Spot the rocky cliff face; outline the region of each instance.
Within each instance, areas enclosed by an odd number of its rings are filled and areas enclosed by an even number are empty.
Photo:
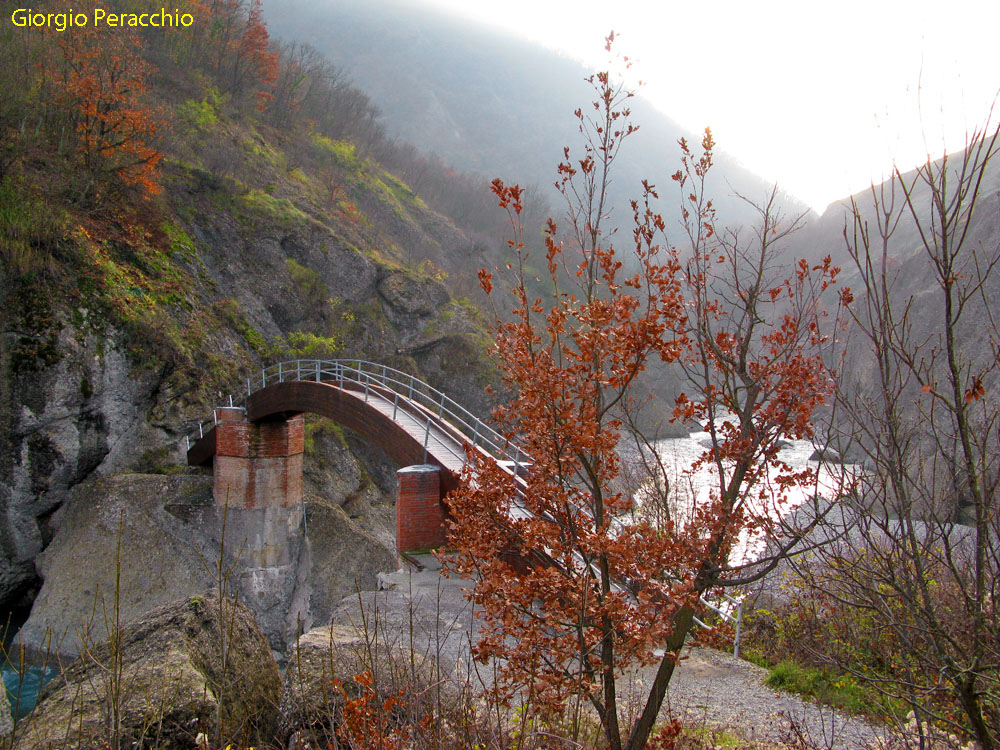
[[[7,607],[29,599],[45,581],[27,632],[38,636],[44,627],[67,628],[57,611],[78,612],[99,578],[105,592],[120,508],[126,508],[128,536],[123,545],[152,576],[171,569],[184,590],[164,583],[172,599],[206,583],[194,562],[195,543],[180,559],[172,556],[186,522],[170,509],[199,477],[163,477],[184,462],[182,436],[190,424],[241,386],[256,367],[282,358],[342,356],[375,360],[418,374],[479,413],[488,412],[482,385],[492,377],[484,362],[482,326],[474,309],[451,298],[445,274],[409,265],[404,260],[456,257],[466,241],[458,230],[414,199],[408,202],[359,186],[371,215],[388,212],[394,217],[383,225],[370,220],[346,224],[325,213],[281,182],[276,196],[235,185],[195,169],[176,168],[168,181],[168,211],[158,231],[97,242],[83,225],[55,239],[68,259],[53,278],[16,276],[0,268],[0,305],[14,311],[4,326],[0,366],[0,597]],[[303,566],[295,594],[306,603],[299,609],[317,622],[349,588],[374,584],[374,572],[391,565],[392,467],[356,455],[374,451],[350,437],[330,441],[328,436],[316,442],[337,455],[316,459],[303,520],[324,537],[290,553]],[[372,555],[345,554],[327,536],[372,551]],[[135,593],[137,608],[161,602],[155,592]],[[274,623],[269,634],[294,630],[294,623]],[[313,610],[303,586],[316,592]]]
[[[4,555],[0,561],[0,595],[8,601],[29,587],[34,576],[33,560],[50,542],[54,533],[53,515],[68,499],[73,488],[93,473],[109,474],[140,461],[144,451],[163,443],[163,433],[147,421],[148,412],[155,404],[159,378],[156,372],[133,373],[125,355],[112,347],[101,351],[100,341],[67,328],[60,332],[56,343],[62,356],[56,364],[38,371],[7,371],[2,386],[5,440],[0,457],[1,473],[10,479],[0,483],[0,506],[3,510],[0,538]]]

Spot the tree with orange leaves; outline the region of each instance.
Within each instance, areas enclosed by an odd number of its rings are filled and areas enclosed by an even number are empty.
[[[777,456],[780,438],[809,436],[811,412],[827,395],[830,382],[814,349],[822,343],[820,294],[836,273],[829,265],[799,266],[779,280],[772,241],[785,231],[766,206],[755,252],[739,236],[716,233],[711,205],[701,199],[703,179],[711,165],[711,137],[705,138],[706,153],[696,161],[682,142],[685,169],[675,178],[688,193],[685,220],[691,247],[686,261],[664,241],[665,223],[650,207],[656,188],[644,183],[643,199],[632,203],[634,224],[628,272],[609,238],[606,190],[619,147],[636,129],[629,121],[628,92],[603,72],[590,80],[598,94],[592,110],[575,112],[585,139],[584,157],[573,161],[567,148],[557,185],[567,200],[567,233],[550,220],[545,235],[545,260],[553,296],[547,301],[528,296],[528,253],[519,219],[523,208],[521,188],[494,181],[494,191],[513,222],[510,271],[515,302],[512,320],[495,320],[496,360],[513,399],[493,412],[498,423],[531,464],[521,479],[472,451],[463,487],[448,497],[453,517],[450,538],[456,570],[477,580],[472,595],[484,624],[474,652],[479,660],[499,659],[495,698],[507,703],[519,694],[539,716],[571,708],[572,739],[576,740],[582,703],[593,706],[611,750],[645,748],[685,641],[702,609],[701,597],[721,587],[748,582],[774,565],[767,559],[749,571],[730,564],[731,550],[741,534],[774,539],[780,530],[758,501],[766,495],[772,503],[815,477],[787,470]],[[623,437],[639,442],[657,474],[667,475],[658,452],[636,430],[637,382],[648,366],[657,360],[682,368],[689,390],[678,399],[675,418],[708,427],[713,442],[697,463],[718,469],[716,488],[688,514],[652,522],[636,508],[669,483],[650,481],[639,495],[621,489]],[[620,680],[626,668],[656,665],[641,712],[630,725],[623,725]],[[486,293],[493,294],[494,276],[484,270],[479,276]],[[773,555],[774,563],[793,550],[788,540]]]
[[[814,436],[812,419],[817,409],[831,400],[835,372],[821,355],[832,345],[832,336],[843,327],[843,306],[850,297],[849,289],[836,296],[828,293],[840,271],[828,256],[814,266],[801,259],[793,263],[781,256],[781,242],[797,229],[801,217],[786,221],[776,207],[776,189],[763,205],[754,205],[760,216],[748,239],[746,230],[716,231],[716,213],[711,201],[705,197],[705,178],[712,165],[714,141],[707,128],[702,141],[702,154],[697,158],[684,138],[680,141],[683,167],[672,176],[680,188],[687,247],[684,281],[686,308],[684,355],[678,360],[686,389],[677,399],[673,419],[703,427],[709,434],[710,447],[696,460],[693,470],[708,469],[713,485],[709,501],[696,509],[706,546],[702,553],[718,570],[703,580],[713,585],[724,577],[728,586],[750,583],[726,560],[739,535],[748,540],[775,540],[788,531],[782,525],[793,490],[815,488],[819,479],[814,468],[795,471],[777,455],[785,440],[811,440]],[[754,580],[775,567],[784,551],[754,565]]]
[[[149,195],[160,193],[156,168],[163,155],[149,144],[158,131],[159,123],[154,113],[142,100],[147,88],[148,65],[141,55],[142,46],[135,29],[121,28],[111,35],[89,25],[57,36],[56,44],[61,52],[63,65],[57,75],[59,97],[69,113],[79,140],[79,150],[87,170],[94,176],[114,174],[125,184],[139,186]],[[93,11],[91,2],[85,12]]]
[[[264,112],[273,96],[272,86],[278,79],[278,52],[270,50],[270,37],[263,19],[261,0],[250,0],[243,32],[235,46],[232,75],[232,91],[239,93],[247,89],[252,89],[259,110]]]

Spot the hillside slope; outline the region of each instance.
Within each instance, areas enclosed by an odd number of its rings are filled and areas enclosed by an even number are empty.
[[[266,52],[266,30],[244,11],[232,19],[239,43],[220,48],[218,38],[126,35],[122,54],[142,96],[127,105],[159,125],[142,134],[143,145],[160,154],[140,181],[131,179],[129,156],[72,137],[86,125],[88,87],[74,72],[63,40],[87,40],[2,30],[4,77],[23,74],[30,85],[3,88],[0,104],[0,302],[5,314],[0,359],[0,600],[10,607],[38,589],[37,557],[60,532],[61,510],[79,486],[124,471],[174,473],[183,465],[182,434],[258,366],[284,358],[341,356],[377,360],[419,375],[482,414],[489,410],[482,386],[492,379],[480,316],[469,303],[452,294],[453,282],[441,268],[468,254],[469,237],[347,139],[325,135],[323,121],[305,119],[290,108],[278,129],[274,110],[260,109],[260,91],[281,93],[267,69],[231,77],[231,55],[246,55],[250,39],[264,33],[261,64],[278,62]],[[376,489],[372,502],[392,491],[391,480],[370,481],[380,462],[348,436],[333,442],[359,455],[334,462],[357,480],[335,483],[319,471],[307,491],[368,495],[365,483]],[[85,57],[99,78],[113,61]],[[105,102],[108,112],[122,113],[122,102]],[[335,507],[348,500],[326,497]]]
[[[829,206],[822,216],[806,223],[802,230],[791,237],[789,252],[814,262],[828,254],[843,269],[839,285],[851,288],[858,297],[865,292],[856,265],[848,253],[848,243],[857,243],[851,202],[858,212],[858,230],[869,233],[872,258],[877,268],[884,248],[877,228],[879,213],[890,216],[893,229],[884,246],[887,273],[898,315],[907,309],[910,341],[941,346],[943,307],[940,283],[923,241],[932,242],[941,225],[939,200],[943,197],[951,212],[956,197],[964,158],[961,153],[948,156],[947,191],[935,195],[915,169]],[[1000,385],[993,363],[996,342],[991,340],[991,316],[995,316],[995,303],[1000,297],[1000,277],[995,271],[988,273],[988,259],[995,257],[1000,247],[1000,165],[994,157],[985,169],[961,256],[964,279],[971,279],[976,272],[974,257],[981,265],[980,270],[987,278],[981,291],[970,296],[958,333],[959,354],[974,371],[988,371],[986,390],[994,392]],[[870,342],[855,338],[851,355],[853,375],[858,389],[872,388],[875,376],[870,359]],[[901,184],[908,185],[915,219],[906,203]],[[941,173],[942,160],[933,161],[934,174]],[[973,207],[968,201],[963,212]]]
[[[571,113],[593,100],[593,89],[583,80],[592,73],[576,62],[517,38],[447,16],[438,10],[404,0],[381,0],[359,3],[348,0],[287,0],[268,9],[270,25],[278,37],[305,41],[319,49],[370,95],[389,133],[435,153],[456,168],[513,183],[539,185],[558,220],[565,207],[551,188],[565,146],[577,147],[577,124]],[[643,178],[660,186],[664,216],[679,215],[678,202],[670,177],[680,165],[679,137],[699,141],[701,136],[686,131],[639,96],[631,101],[633,119],[640,129],[621,152],[612,189],[613,222],[627,229],[631,219],[629,199],[639,197]],[[760,201],[771,187],[724,154],[726,144],[721,143],[710,190],[727,225],[752,223],[756,215],[735,193]],[[803,213],[807,207],[786,195],[782,204],[789,213]],[[618,51],[628,55],[627,39]],[[592,40],[598,50],[603,40]]]

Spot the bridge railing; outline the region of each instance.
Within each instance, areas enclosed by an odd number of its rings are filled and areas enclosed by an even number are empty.
[[[330,360],[298,359],[275,364],[262,369],[259,375],[247,378],[245,396],[238,400],[229,395],[229,408],[244,408],[246,398],[258,390],[277,383],[302,380],[331,384],[363,394],[366,401],[374,395],[393,402],[393,420],[403,411],[426,420],[425,449],[433,427],[450,431],[459,446],[466,442],[501,463],[512,476],[517,497],[512,499],[511,515],[517,518],[531,517],[531,513],[526,506],[526,483],[519,469],[531,463],[531,458],[521,448],[438,389],[410,374],[383,364],[362,360]],[[736,628],[735,651],[738,656],[742,615],[742,601],[723,593],[720,600],[712,601],[702,596],[701,603]],[[188,448],[218,423],[214,409],[212,418],[201,422],[187,439]],[[464,462],[466,456],[450,446],[444,445],[454,456]],[[583,569],[589,564],[577,553],[575,563]],[[627,595],[627,587],[615,582],[614,589]],[[696,617],[695,622],[701,627],[711,630],[711,626]],[[420,416],[413,413],[414,405],[421,410]]]
[[[243,400],[235,401],[231,394],[228,398],[228,406],[217,407],[213,409],[211,417],[203,419],[196,423],[192,430],[185,436],[186,450],[190,450],[192,445],[203,438],[207,434],[218,424],[217,411],[220,408],[243,408]]]
[[[397,410],[408,411],[413,417],[411,406],[416,405],[427,420],[426,437],[430,436],[431,427],[450,427],[454,438],[460,443],[467,441],[475,448],[500,461],[508,461],[517,466],[528,462],[527,457],[520,448],[444,393],[412,375],[383,364],[360,360],[312,360],[300,359],[278,363],[262,369],[258,375],[246,379],[244,396],[237,400],[232,395],[228,398],[230,407],[243,407],[245,398],[260,389],[276,383],[299,380],[331,383],[364,393],[366,401],[371,393],[377,393],[384,399],[388,398],[393,401],[393,420],[397,415]],[[200,439],[218,423],[214,409],[212,418],[200,421],[187,437],[187,446]],[[455,453],[457,458],[464,460],[466,456]]]
[[[459,443],[466,442],[499,460],[510,460],[523,463],[526,457],[517,445],[511,450],[509,441],[497,431],[441,391],[410,374],[382,364],[361,360],[295,360],[270,366],[261,372],[260,386],[291,380],[305,380],[334,383],[363,393],[366,401],[373,392],[393,402],[393,420],[400,410],[408,410],[413,404],[424,411],[423,416],[427,418],[427,435],[433,426],[450,427],[454,437]],[[248,394],[256,389],[252,380],[248,380]],[[464,453],[456,457],[464,460]]]

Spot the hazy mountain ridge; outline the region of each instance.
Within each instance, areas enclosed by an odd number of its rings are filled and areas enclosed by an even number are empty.
[[[862,228],[869,233],[870,256],[876,269],[880,267],[883,243],[878,230],[879,207],[893,206],[893,215],[899,218],[885,246],[887,275],[892,285],[893,302],[898,316],[907,306],[912,340],[944,345],[939,339],[944,311],[940,284],[916,223],[906,202],[901,184],[908,186],[912,206],[928,241],[932,242],[931,229],[933,223],[939,222],[931,190],[915,169],[832,204],[820,217],[812,219],[789,239],[788,254],[816,261],[828,254],[842,269],[838,286],[850,288],[856,297],[862,297],[865,291],[856,265],[850,256],[848,243],[860,242]],[[973,251],[981,258],[993,256],[1000,245],[1000,163],[994,158],[985,169],[962,252],[963,264],[971,263]],[[957,333],[959,350],[974,369],[985,368],[994,354],[996,342],[991,342],[987,323],[996,300],[1000,299],[1000,277],[994,271],[980,293],[971,297]],[[869,388],[874,382],[869,341],[855,336],[850,353],[851,372],[858,388]],[[949,202],[954,194],[964,155],[960,153],[948,156]],[[988,391],[1000,387],[995,373],[983,382]],[[933,171],[940,172],[942,159],[933,162]],[[964,265],[964,274],[973,273],[974,265]],[[853,207],[857,210],[860,223],[855,227]],[[862,310],[859,299],[854,305],[855,310]]]
[[[881,252],[881,242],[876,229],[877,205],[893,205],[896,214],[901,212],[905,215],[895,228],[887,245],[887,254],[903,279],[905,269],[914,269],[924,261],[922,239],[905,203],[905,197],[898,178],[893,178],[829,205],[821,216],[808,218],[800,231],[792,235],[788,251],[795,256],[815,260],[829,254],[843,269],[842,283],[849,284],[856,278],[848,252],[847,240],[854,237],[852,205],[857,207],[859,218],[870,227],[873,248]],[[989,164],[984,173],[978,201],[971,219],[968,243],[986,247],[995,246],[1000,240],[1000,165],[994,160]],[[901,174],[902,183],[910,187],[911,202],[923,226],[928,228],[932,220],[933,200],[929,186],[917,177],[917,168]],[[948,156],[948,167],[952,179],[956,179],[963,154]],[[934,171],[941,170],[942,159],[934,161]],[[920,273],[909,281],[915,283]]]
[[[382,122],[389,133],[439,155],[455,168],[523,184],[542,185],[557,219],[563,208],[552,187],[564,146],[578,147],[579,137],[573,111],[593,100],[593,91],[584,79],[591,73],[577,62],[532,44],[401,0],[385,0],[358,4],[343,0],[290,0],[272,9],[269,22],[276,37],[306,41],[325,54],[368,94],[383,113]],[[626,228],[630,223],[629,199],[639,197],[642,178],[659,186],[661,197],[660,208],[667,217],[678,215],[676,195],[670,177],[680,165],[679,137],[700,142],[700,134],[689,133],[638,96],[631,101],[632,118],[640,129],[624,146],[615,167],[611,201],[615,223]],[[735,192],[755,201],[762,200],[772,187],[720,150],[710,185],[722,222],[733,225],[752,223],[757,215],[745,201],[731,197]],[[790,196],[780,196],[785,212],[798,215],[810,209]]]

